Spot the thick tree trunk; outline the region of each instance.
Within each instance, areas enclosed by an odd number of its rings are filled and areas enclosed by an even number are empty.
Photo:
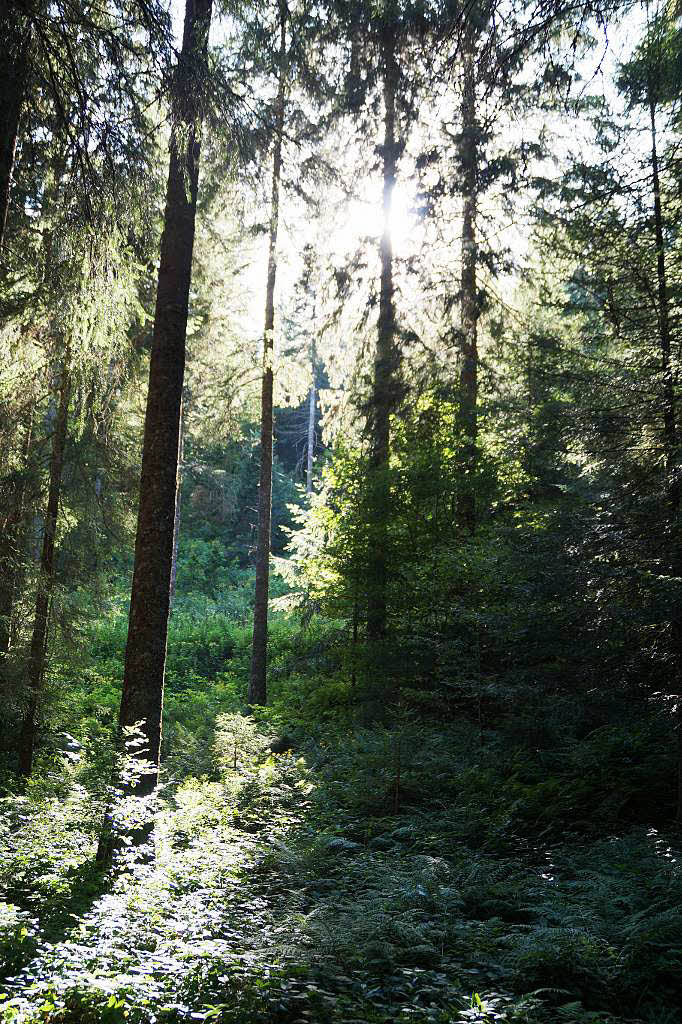
[[[286,34],[287,6],[282,0],[280,7],[279,79],[275,110],[273,167],[264,332],[264,344],[261,409],[260,464],[253,640],[250,676],[247,699],[249,705],[265,705],[267,698],[267,661],[269,571],[271,536],[273,433],[273,357],[274,297],[277,268],[277,240],[279,220],[279,197],[282,157],[282,141],[284,126],[286,86]]]
[[[28,56],[31,30],[30,21],[15,0],[0,0],[0,23],[3,29],[3,44],[0,48],[0,157],[0,252],[2,248],[7,217],[18,132],[27,83]]]
[[[372,395],[372,422],[370,464],[372,480],[372,549],[369,572],[367,629],[370,644],[381,644],[385,638],[387,611],[388,520],[390,495],[389,470],[390,436],[390,414],[395,403],[397,358],[395,339],[395,320],[391,218],[392,197],[395,185],[397,156],[395,139],[397,70],[395,58],[395,42],[390,24],[385,31],[383,43],[383,65],[384,133],[382,149],[383,175],[383,230],[380,245],[380,300]]]
[[[477,519],[475,483],[477,460],[477,445],[478,423],[477,411],[478,393],[478,362],[477,329],[479,310],[477,290],[477,254],[476,231],[477,203],[477,165],[478,161],[475,84],[475,63],[470,50],[466,49],[463,57],[462,128],[460,156],[463,197],[461,253],[461,357],[459,423],[463,442],[463,474],[462,489],[458,504],[458,517],[462,526],[474,533]]]
[[[315,435],[316,391],[316,376],[315,345],[313,340],[311,347],[311,385],[309,397],[309,414],[308,418],[306,474],[306,494],[312,494],[312,483],[314,452]]]
[[[170,159],[158,281],[145,422],[134,569],[119,724],[121,729],[141,723],[147,746],[139,755],[154,764],[155,770],[143,777],[135,793],[150,793],[157,785],[161,738],[161,727],[177,485],[181,403],[185,363],[186,332],[194,237],[199,164],[200,128],[199,98],[206,73],[207,46],[213,0],[186,0],[183,41],[174,84],[174,124],[170,147]]]
[[[55,558],[55,544],[64,460],[68,431],[68,413],[70,393],[70,358],[68,348],[63,361],[60,385],[58,410],[54,425],[50,463],[47,507],[45,516],[33,628],[27,670],[28,703],[23,720],[19,744],[19,773],[27,778],[32,773],[38,712],[45,668],[50,603],[54,582]]]

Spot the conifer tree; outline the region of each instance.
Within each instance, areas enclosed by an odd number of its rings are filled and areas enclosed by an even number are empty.
[[[477,279],[477,256],[478,156],[478,131],[476,105],[475,42],[471,28],[467,25],[462,38],[462,58],[460,164],[462,171],[461,288],[461,358],[459,415],[464,442],[463,472],[464,478],[458,512],[463,523],[473,534],[476,524],[476,502],[475,485],[477,454],[478,416],[478,344],[477,333],[479,313],[479,301]]]
[[[370,470],[368,515],[371,519],[372,540],[369,546],[365,585],[367,636],[378,657],[386,637],[388,600],[387,591],[391,560],[388,525],[390,516],[391,492],[389,477],[391,418],[398,406],[402,389],[400,378],[400,330],[395,299],[395,258],[391,233],[391,211],[399,161],[409,127],[416,117],[414,96],[418,93],[425,66],[420,48],[430,29],[430,12],[427,4],[385,0],[378,5],[361,2],[343,6],[331,5],[347,43],[348,55],[343,94],[350,107],[358,130],[364,138],[376,131],[380,139],[378,147],[381,163],[383,223],[379,246],[378,318],[370,390],[367,402],[367,428]],[[372,117],[378,98],[381,105],[380,124]]]
[[[58,404],[52,437],[47,504],[45,515],[32,634],[27,669],[27,679],[28,699],[21,730],[19,750],[19,773],[25,777],[32,773],[36,734],[37,716],[45,669],[50,605],[54,582],[56,538],[65,454],[68,435],[68,421],[71,387],[71,360],[68,342],[61,356],[58,391]]]
[[[18,593],[21,576],[23,536],[25,525],[30,458],[33,437],[35,397],[30,396],[25,421],[19,425],[21,444],[18,460],[5,484],[2,491],[2,526],[0,530],[0,688],[6,681],[6,670],[12,635],[12,625],[15,601]]]
[[[315,339],[313,334],[311,338],[310,348],[311,382],[308,403],[308,420],[306,450],[306,491],[308,495],[312,494],[313,486],[312,482],[315,444],[315,430],[317,402],[316,371],[317,373]]]
[[[461,200],[460,271],[457,285],[445,298],[446,310],[460,313],[452,331],[458,356],[456,388],[457,408],[456,425],[461,453],[461,484],[456,516],[460,525],[473,534],[484,510],[476,495],[479,446],[480,386],[479,320],[485,305],[485,280],[507,268],[507,253],[486,243],[481,233],[481,205],[494,189],[505,188],[497,201],[515,218],[514,204],[533,160],[543,156],[540,134],[502,143],[499,137],[505,121],[522,109],[530,112],[550,100],[551,89],[540,80],[530,85],[518,79],[526,61],[536,59],[540,75],[544,74],[542,52],[552,34],[567,22],[578,28],[586,11],[560,1],[529,13],[523,3],[502,9],[497,0],[481,0],[462,8],[445,1],[438,33],[447,43],[447,58],[433,69],[436,79],[444,79],[458,98],[458,122],[454,132],[454,151],[451,155],[437,145],[420,156],[422,166],[440,164],[441,172],[432,197],[457,195]],[[565,68],[550,68],[561,84],[571,79]],[[447,137],[453,137],[450,126],[443,125]],[[506,26],[503,34],[499,29],[502,17]]]
[[[273,153],[268,252],[263,351],[263,367],[261,401],[260,460],[253,639],[248,695],[248,704],[265,704],[267,697],[267,648],[269,577],[271,536],[272,494],[274,350],[275,307],[274,302],[277,268],[277,242],[279,222],[280,188],[287,82],[287,0],[279,0],[279,35],[277,95],[275,100],[273,130]]]
[[[38,179],[41,203],[34,217],[34,233],[40,242],[27,251],[34,257],[22,279],[25,291],[2,330],[3,351],[10,356],[1,396],[21,422],[11,424],[10,446],[17,448],[12,433],[22,445],[12,456],[13,470],[6,493],[10,499],[1,553],[3,573],[0,594],[2,613],[2,673],[15,707],[20,706],[22,725],[14,732],[19,744],[19,771],[26,776],[31,774],[42,719],[43,694],[55,600],[62,591],[57,586],[65,469],[73,470],[73,442],[78,441],[82,452],[87,446],[85,421],[100,415],[107,400],[107,386],[99,386],[102,365],[117,366],[126,360],[126,330],[131,320],[134,274],[130,248],[121,238],[102,198],[98,231],[81,217],[82,211],[74,197],[81,182],[77,166],[64,159],[62,140],[55,138],[48,150],[51,162]],[[99,500],[95,471],[88,483],[88,512]],[[71,471],[67,501],[71,513],[80,501]],[[29,637],[14,606],[32,610]],[[20,382],[21,393],[13,396],[6,394],[12,380]],[[31,592],[33,560],[38,561],[35,592]],[[40,413],[44,387],[48,397],[47,413]],[[49,452],[49,467],[45,467],[42,452]],[[37,534],[33,548],[29,533]]]
[[[201,104],[207,80],[207,50],[213,0],[187,0],[182,45],[175,74],[172,97],[173,126],[157,292],[144,434],[135,558],[119,724],[121,729],[141,723],[148,748],[143,753],[156,768],[141,782],[141,790],[151,792],[157,783],[160,752],[163,697],[176,502],[180,424],[188,310],[197,199],[201,132]]]
[[[0,4],[0,23],[3,27],[3,53],[0,59],[0,94],[2,101],[0,108],[0,251],[2,246],[9,205],[12,173],[14,165],[17,140],[26,84],[28,51],[31,33],[31,24],[26,12],[11,0],[3,0]]]
[[[581,442],[598,469],[614,523],[606,534],[613,558],[626,564],[627,598],[634,608],[642,600],[649,627],[661,631],[660,655],[675,681],[681,664],[679,582],[682,577],[679,540],[680,526],[678,388],[675,369],[679,258],[675,237],[676,151],[660,139],[675,139],[679,122],[679,70],[680,36],[664,15],[652,17],[631,59],[620,67],[616,83],[628,103],[623,114],[609,108],[605,100],[589,102],[586,112],[592,118],[595,159],[587,160],[582,152],[574,154],[560,183],[545,186],[543,221],[554,226],[548,240],[555,257],[560,254],[572,268],[566,305],[579,327],[585,349],[584,363],[572,371],[581,386],[574,399]],[[662,693],[657,678],[650,685],[671,709],[680,706],[677,680]],[[682,813],[682,731],[674,712],[678,749],[678,816]],[[647,559],[659,567],[643,587],[639,574]],[[622,596],[606,589],[603,600],[615,604]],[[642,641],[644,660],[658,656]]]
[[[324,60],[320,57],[326,27],[323,10],[307,3],[290,8],[285,0],[278,0],[271,5],[277,19],[244,18],[243,54],[274,79],[277,85],[274,101],[264,118],[267,124],[266,140],[272,142],[272,172],[270,192],[270,207],[261,399],[260,460],[253,643],[247,700],[249,704],[264,704],[267,699],[268,606],[272,515],[272,482],[275,295],[278,254],[277,242],[280,220],[281,197],[284,184],[288,184],[311,206],[315,205],[305,193],[305,183],[319,170],[316,149],[320,135],[319,112],[329,93]],[[293,164],[289,174],[283,143],[292,138],[299,147],[307,146],[311,152],[304,162]]]
[[[89,186],[82,193],[83,212],[95,212],[99,161],[94,156],[106,155],[109,172],[115,174],[127,165],[121,158],[134,131],[144,129],[153,78],[164,77],[171,50],[170,20],[165,5],[157,0],[82,0],[76,4],[60,0],[52,5],[42,0],[0,0],[0,22],[3,27],[3,46],[0,55],[0,94],[4,98],[0,110],[0,248],[2,252],[17,154],[21,164],[23,148],[30,151],[38,129],[54,133],[65,143]]]
[[[376,531],[369,570],[370,588],[368,596],[367,628],[369,643],[382,644],[386,633],[387,597],[386,593],[389,555],[387,548],[387,521],[390,499],[389,468],[390,446],[390,416],[395,407],[397,356],[393,255],[391,232],[391,207],[396,178],[397,153],[396,142],[396,92],[398,88],[396,54],[396,14],[391,3],[384,5],[382,23],[380,27],[380,70],[383,98],[383,140],[381,149],[383,190],[383,227],[380,245],[380,279],[379,312],[371,403],[371,445],[370,466],[373,473],[373,509]]]
[[[653,208],[653,236],[655,255],[656,313],[661,382],[662,440],[668,519],[667,557],[672,578],[682,579],[682,525],[680,521],[681,486],[679,461],[677,373],[675,369],[668,262],[665,234],[667,220],[664,209],[659,150],[659,118],[662,108],[678,100],[680,88],[680,62],[682,55],[682,33],[670,25],[668,15],[664,12],[647,20],[645,36],[631,60],[621,68],[618,84],[632,108],[643,107],[648,115],[649,139],[649,174],[651,193],[649,206]],[[675,672],[678,677],[682,669],[682,611],[678,606],[671,619],[671,635]],[[678,775],[677,820],[682,822],[682,694],[678,694],[677,732],[678,736]]]

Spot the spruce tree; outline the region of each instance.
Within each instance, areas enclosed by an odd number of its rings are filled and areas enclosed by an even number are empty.
[[[88,186],[81,194],[82,213],[96,214],[100,162],[93,155],[105,155],[108,172],[123,179],[132,172],[123,155],[132,156],[128,142],[135,132],[145,133],[147,109],[161,73],[164,78],[171,51],[170,20],[165,5],[157,0],[116,0],[102,5],[95,0],[82,0],[77,4],[61,2],[52,5],[42,0],[0,0],[0,22],[3,26],[3,47],[0,56],[0,94],[4,98],[0,111],[0,253],[2,249],[13,185],[25,157],[30,168],[31,147],[39,133],[49,131],[65,142]],[[20,186],[15,218],[20,225],[24,218]],[[12,260],[3,252],[3,266],[11,266]]]
[[[368,639],[380,663],[387,632],[388,590],[392,559],[388,531],[392,501],[390,479],[391,419],[399,404],[402,388],[400,377],[400,323],[395,300],[395,257],[391,231],[391,212],[399,162],[410,126],[416,118],[414,97],[418,94],[425,70],[422,47],[425,39],[432,38],[428,4],[384,0],[379,6],[360,2],[349,5],[330,5],[341,29],[347,49],[343,96],[352,113],[356,129],[365,143],[373,132],[379,136],[378,150],[381,165],[383,225],[378,247],[379,262],[378,315],[370,389],[366,404],[369,453],[368,510],[373,538],[368,547],[364,591]],[[373,115],[378,106],[381,112],[378,118]]]
[[[661,382],[662,442],[668,517],[667,558],[672,578],[682,580],[682,525],[680,521],[681,488],[679,458],[678,393],[671,321],[671,302],[666,237],[666,216],[664,211],[659,150],[659,118],[663,109],[678,100],[681,81],[682,33],[670,25],[669,19],[664,12],[648,21],[645,35],[630,62],[622,67],[618,85],[627,98],[631,108],[643,107],[648,115],[649,139],[649,177],[651,193],[648,204],[653,210],[653,237],[655,253],[656,313]],[[672,615],[670,623],[674,670],[678,679],[682,668],[682,610],[678,604]],[[678,735],[678,791],[676,817],[682,823],[682,694],[678,693],[677,731]]]
[[[154,766],[153,771],[142,779],[140,791],[151,792],[157,784],[160,752],[163,697],[176,501],[181,409],[188,310],[197,199],[201,132],[201,104],[207,80],[207,50],[213,0],[187,0],[182,45],[175,74],[172,99],[173,124],[170,145],[170,158],[159,271],[145,421],[135,557],[119,723],[120,730],[141,724],[148,749],[142,752]]]
[[[287,86],[287,0],[279,0],[279,39],[277,92],[274,109],[273,132],[273,152],[264,330],[260,439],[260,475],[259,480],[254,619],[251,666],[247,699],[249,704],[265,704],[267,697],[267,646],[270,552],[271,542],[273,432],[274,343],[275,307],[274,301],[277,269],[277,242],[279,223],[280,186]]]
[[[46,662],[50,603],[54,584],[56,539],[66,445],[68,437],[68,422],[71,387],[71,358],[68,343],[62,353],[57,394],[58,404],[52,434],[47,504],[44,524],[33,625],[27,668],[27,706],[24,714],[19,743],[19,773],[24,776],[30,776],[32,771],[36,737],[37,718]]]

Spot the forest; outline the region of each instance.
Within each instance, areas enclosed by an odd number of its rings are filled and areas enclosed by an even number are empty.
[[[682,3],[663,0],[0,0],[0,1024],[678,1024],[682,1019],[682,395]]]

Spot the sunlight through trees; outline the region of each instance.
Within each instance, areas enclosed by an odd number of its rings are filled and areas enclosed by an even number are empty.
[[[0,998],[0,1024],[467,1024],[677,1024],[682,997],[682,555],[680,437],[682,9],[666,0],[317,0],[181,0],[0,0]]]

